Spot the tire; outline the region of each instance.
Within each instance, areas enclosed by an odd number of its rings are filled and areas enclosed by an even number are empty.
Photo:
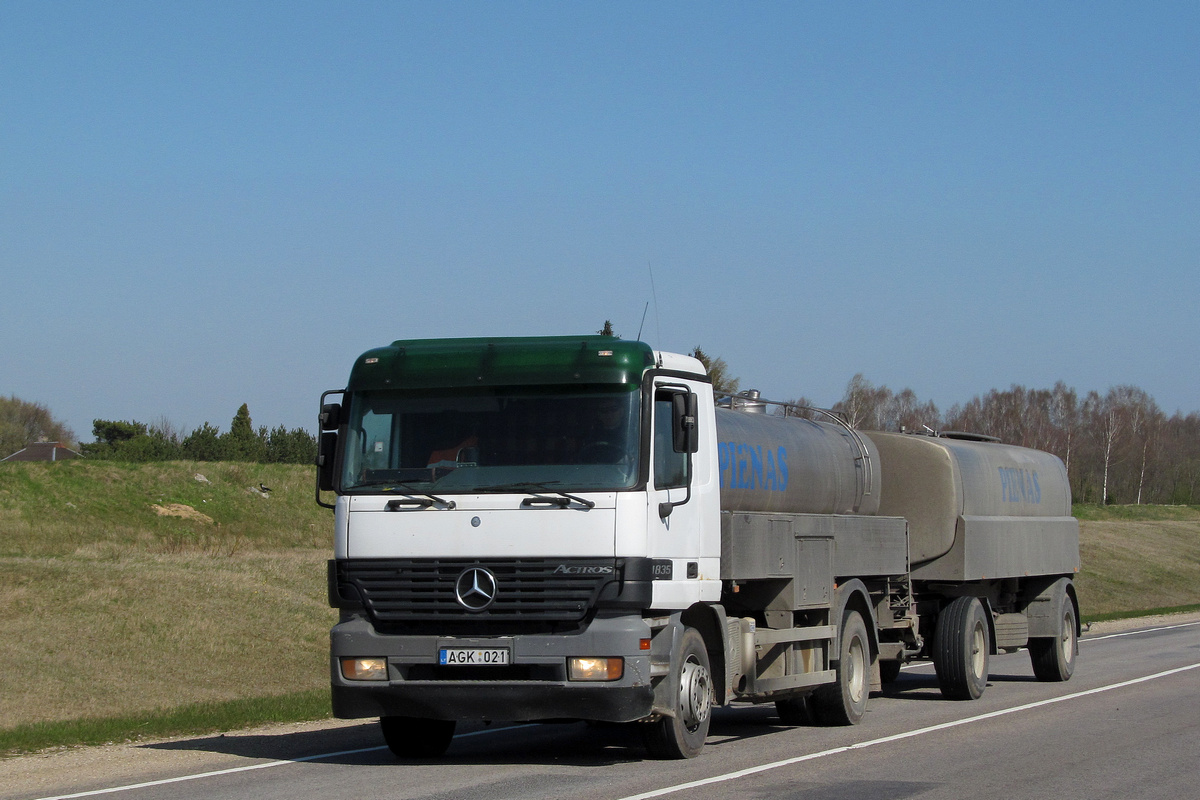
[[[702,637],[694,628],[686,628],[682,637],[678,659],[673,668],[675,672],[673,676],[679,687],[675,716],[661,718],[642,727],[644,743],[651,756],[658,759],[683,759],[696,757],[702,750],[710,727],[713,692],[713,680],[707,651]]]
[[[835,683],[817,688],[812,694],[814,715],[820,724],[829,726],[840,725],[853,725],[860,722],[865,712],[870,690],[871,647],[868,632],[861,615],[855,611],[848,611],[843,618],[839,643],[839,656]]]
[[[815,720],[812,695],[808,694],[801,697],[783,699],[775,701],[776,710],[780,720],[781,724],[789,726],[800,726],[813,724]]]
[[[988,623],[982,603],[976,597],[958,597],[944,608],[938,618],[934,638],[932,656],[941,692],[946,698],[956,700],[974,700],[981,696],[987,684],[990,648],[990,639]]]
[[[897,681],[901,672],[902,663],[897,660],[880,660],[879,662],[881,683],[886,685]]]
[[[1035,676],[1039,681],[1052,682],[1061,682],[1069,680],[1073,673],[1078,648],[1076,611],[1072,600],[1064,590],[1059,600],[1060,606],[1056,615],[1058,627],[1057,636],[1050,638],[1034,638],[1029,640],[1028,647]]]
[[[439,758],[446,752],[452,740],[456,725],[454,720],[437,720],[398,716],[380,717],[380,726],[387,746],[396,757],[403,759],[420,759]]]

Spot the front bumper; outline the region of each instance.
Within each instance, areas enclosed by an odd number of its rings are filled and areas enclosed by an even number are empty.
[[[505,637],[446,637],[422,635],[379,635],[365,618],[354,616],[331,630],[331,684],[334,716],[341,718],[408,716],[435,719],[474,720],[498,719],[513,720],[573,719],[625,722],[644,718],[653,712],[655,693],[651,681],[651,651],[640,649],[640,642],[654,635],[644,620],[634,614],[595,619],[581,632],[567,635],[534,634]],[[619,680],[600,682],[567,681],[566,660],[578,656],[624,657],[624,673]],[[439,667],[438,654],[442,647],[509,648],[511,655],[509,667]],[[341,676],[340,658],[387,658],[388,681],[351,681]]]

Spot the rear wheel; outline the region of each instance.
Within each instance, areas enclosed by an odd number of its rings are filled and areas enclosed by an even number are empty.
[[[990,644],[989,629],[985,611],[980,601],[974,597],[959,597],[950,603],[937,618],[932,655],[941,693],[947,698],[957,700],[971,700],[979,698],[986,687],[988,675]]]
[[[1028,647],[1035,676],[1039,681],[1059,682],[1069,680],[1073,673],[1077,649],[1077,624],[1074,603],[1064,591],[1059,600],[1059,609],[1056,615],[1058,629],[1056,637],[1030,639]]]
[[[813,708],[817,721],[824,725],[852,725],[860,722],[865,711],[870,689],[869,673],[871,660],[870,641],[865,623],[857,611],[848,611],[843,618],[839,645],[839,662],[836,672],[837,678],[834,684],[818,687],[813,694]]]
[[[674,668],[679,688],[677,705],[674,717],[664,717],[643,726],[643,739],[649,753],[658,759],[674,759],[693,758],[701,753],[710,725],[713,685],[708,655],[701,635],[694,628],[687,628],[682,637],[678,662]]]
[[[453,720],[437,720],[398,716],[380,717],[380,726],[387,746],[396,757],[405,759],[436,758],[442,756],[448,748],[454,735],[456,724]]]

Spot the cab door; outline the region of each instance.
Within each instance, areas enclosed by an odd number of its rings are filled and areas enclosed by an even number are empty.
[[[692,455],[696,445],[696,395],[685,386],[677,384],[660,384],[655,386],[651,422],[651,462],[647,510],[651,557],[672,559],[672,587],[655,584],[655,601],[661,607],[685,607],[696,600],[695,588],[685,585],[699,577],[700,533],[701,506],[692,496],[693,464]],[[663,605],[671,597],[669,606]]]

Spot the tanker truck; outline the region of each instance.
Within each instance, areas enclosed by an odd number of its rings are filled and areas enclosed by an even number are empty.
[[[1038,680],[1066,681],[1074,669],[1079,618],[1073,575],[1079,570],[1078,531],[1063,463],[1053,455],[971,435],[866,432],[849,427],[837,414],[767,402],[753,394],[720,398],[697,359],[606,336],[400,340],[358,357],[345,388],[322,394],[316,501],[334,512],[334,557],[328,564],[329,601],[340,615],[330,634],[332,709],[337,718],[379,718],[384,740],[399,758],[431,758],[445,753],[459,720],[582,720],[635,725],[653,758],[694,758],[704,746],[714,705],[772,702],[784,724],[854,725],[862,719],[871,691],[896,678],[905,661],[932,660],[942,695],[953,700],[975,700],[988,684],[989,655],[1026,648]]]

